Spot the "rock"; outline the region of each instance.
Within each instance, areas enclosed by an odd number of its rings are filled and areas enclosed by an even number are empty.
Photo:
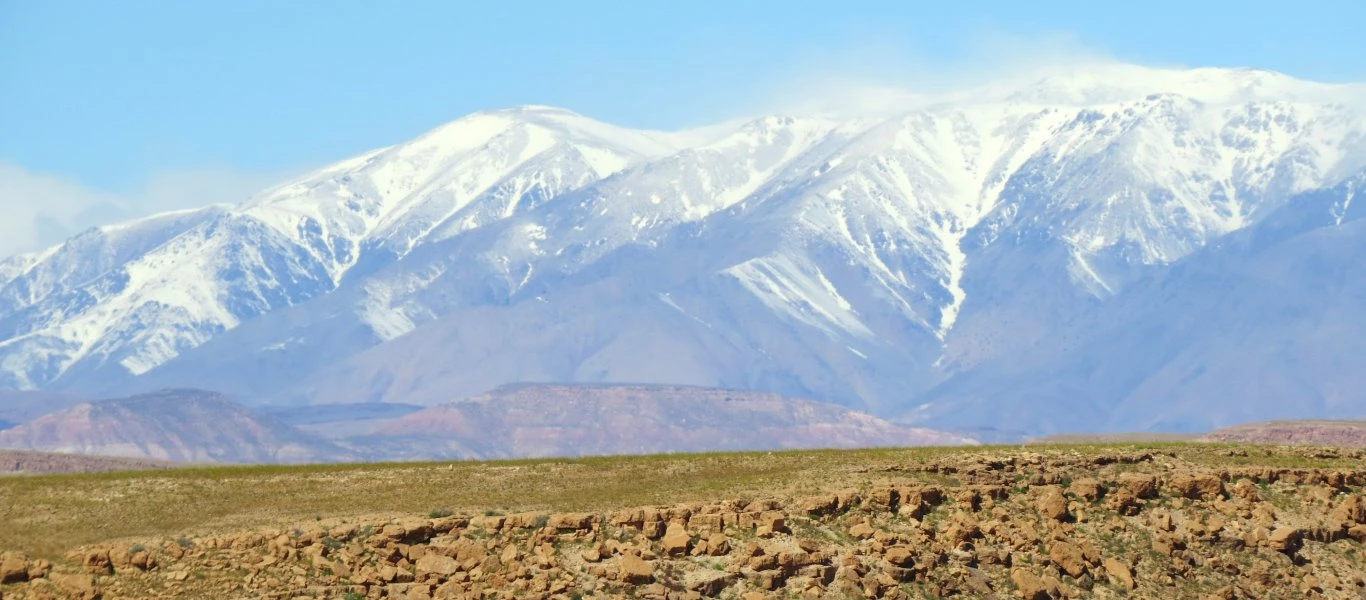
[[[592,529],[597,520],[596,515],[585,513],[561,513],[551,515],[548,520],[548,527],[561,531],[588,531]]]
[[[915,555],[911,548],[904,546],[894,546],[887,549],[883,556],[887,562],[897,567],[907,568],[913,566],[915,561]]]
[[[589,548],[581,552],[581,556],[584,561],[591,563],[599,562],[610,556],[610,552],[607,551],[601,542],[594,544]]]
[[[1223,483],[1219,476],[1212,474],[1199,474],[1184,473],[1173,476],[1169,486],[1176,494],[1188,499],[1199,500],[1211,500],[1223,497],[1224,493]]]
[[[423,556],[416,561],[416,569],[419,574],[430,573],[436,574],[442,576],[449,576],[459,571],[461,567],[459,562],[452,558],[443,555],[435,554],[428,554]]]
[[[856,539],[868,539],[872,538],[876,531],[875,529],[866,523],[857,523],[848,529],[848,533]]]
[[[41,559],[29,562],[27,574],[29,580],[44,578],[51,572],[53,566],[51,562]]]
[[[1120,475],[1119,482],[1121,486],[1138,499],[1150,499],[1158,497],[1160,491],[1157,478],[1153,475],[1140,473],[1124,473]]]
[[[661,545],[665,554],[671,556],[679,556],[687,554],[691,544],[691,536],[683,525],[675,522],[668,525],[666,532],[661,540]]]
[[[1127,565],[1114,558],[1106,558],[1103,563],[1103,567],[1112,584],[1131,590],[1135,589],[1136,583],[1133,577],[1132,569]]]
[[[1087,564],[1082,551],[1078,546],[1064,541],[1059,541],[1052,544],[1049,553],[1049,559],[1070,576],[1078,578],[1085,574],[1087,569]]]
[[[618,567],[620,581],[635,585],[647,584],[654,582],[654,566],[635,554],[626,554],[621,557]]]
[[[1233,486],[1233,495],[1240,499],[1251,502],[1257,502],[1262,499],[1260,492],[1255,482],[1247,479],[1239,479]]]
[[[101,597],[100,591],[96,584],[94,577],[88,574],[53,574],[48,577],[55,585],[72,596],[84,600],[95,600]]]
[[[109,574],[113,572],[113,569],[109,551],[102,549],[97,549],[89,552],[84,556],[83,563],[86,571],[95,574]]]
[[[1346,535],[1351,539],[1361,543],[1366,543],[1366,524],[1356,525],[1349,528]]]
[[[1011,580],[1015,585],[1021,596],[1024,600],[1047,600],[1059,596],[1059,583],[1051,577],[1041,577],[1029,571],[1022,569],[1014,569],[1011,573]]]
[[[729,540],[724,533],[716,532],[709,535],[706,540],[707,548],[706,554],[710,556],[723,556],[729,554],[731,547]]]
[[[1071,516],[1068,507],[1066,497],[1059,491],[1053,490],[1048,492],[1041,498],[1037,504],[1038,511],[1046,518],[1057,521],[1062,521],[1066,520]]]
[[[16,552],[5,552],[0,555],[0,584],[16,583],[23,582],[28,580],[28,563],[25,556]]]
[[[1268,545],[1272,550],[1288,554],[1293,554],[1298,550],[1302,541],[1302,534],[1300,530],[1292,527],[1282,526],[1273,529],[1267,539]]]
[[[787,533],[786,520],[784,513],[777,511],[766,511],[760,515],[758,523],[760,528],[766,528],[773,532],[780,533]]]
[[[1360,495],[1353,494],[1345,497],[1330,513],[1330,517],[1336,522],[1348,527],[1355,524],[1366,524],[1366,503]]]
[[[1080,478],[1072,482],[1069,489],[1072,493],[1085,500],[1094,502],[1102,498],[1106,492],[1105,486],[1099,481],[1093,478]]]
[[[811,498],[804,501],[800,504],[802,511],[813,517],[823,517],[832,515],[838,512],[840,505],[838,496],[824,496],[826,497]]]

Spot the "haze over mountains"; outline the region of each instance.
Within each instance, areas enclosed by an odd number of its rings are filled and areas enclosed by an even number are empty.
[[[748,389],[819,399],[930,427],[989,427],[1027,432],[1146,429],[1202,430],[1260,418],[1366,417],[1357,357],[1366,355],[1363,210],[1353,199],[1366,180],[1366,93],[1362,86],[1314,84],[1264,70],[1115,68],[925,100],[893,116],[780,115],[673,133],[629,130],[549,107],[525,107],[472,114],[407,142],[354,157],[261,193],[241,205],[208,207],[90,230],[57,247],[0,261],[0,388],[110,396],[166,387],[211,388],[253,405],[287,406],[381,402],[437,406],[513,382],[655,383]]]

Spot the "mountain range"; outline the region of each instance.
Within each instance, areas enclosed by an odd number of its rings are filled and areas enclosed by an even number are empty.
[[[633,131],[556,108],[532,106],[471,114],[404,143],[362,154],[266,190],[236,206],[212,206],[89,230],[51,249],[0,260],[0,389],[108,396],[172,387],[216,389],[251,406],[284,408],[339,404],[445,405],[509,383],[641,383],[745,389],[828,401],[914,425],[1041,434],[1061,431],[1204,430],[1255,419],[1361,417],[1366,410],[1356,358],[1366,354],[1362,205],[1352,201],[1366,182],[1366,86],[1307,82],[1264,70],[1111,67],[909,101],[903,110],[871,115],[823,113],[764,116],[679,132]]]

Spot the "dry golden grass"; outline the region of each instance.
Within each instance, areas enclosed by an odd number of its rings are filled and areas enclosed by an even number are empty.
[[[1231,454],[1228,446],[1208,444],[1113,444],[1103,445],[1000,448],[987,447],[773,452],[490,462],[376,464],[287,467],[241,467],[0,478],[0,549],[23,551],[34,557],[58,558],[76,546],[110,541],[200,535],[265,527],[280,527],[324,517],[424,515],[439,508],[473,515],[489,510],[512,512],[535,510],[599,511],[622,507],[761,497],[796,496],[865,485],[907,465],[972,454],[1017,453],[1087,455],[1093,453],[1152,449],[1173,453],[1192,463],[1282,466],[1347,467],[1359,464],[1359,458],[1257,449]],[[926,474],[897,474],[901,477],[933,477]]]

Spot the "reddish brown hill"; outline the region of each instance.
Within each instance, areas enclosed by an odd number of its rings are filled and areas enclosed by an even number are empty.
[[[0,432],[0,448],[189,462],[271,463],[321,462],[349,459],[353,456],[329,442],[307,435],[290,426],[259,416],[218,394],[196,390],[166,390],[122,399],[79,404],[70,408],[50,413],[18,426]]]
[[[1249,423],[1217,430],[1200,438],[1207,441],[1279,445],[1300,445],[1354,447],[1366,447],[1366,420],[1305,420],[1301,421],[1273,421]]]
[[[396,454],[411,458],[470,457],[532,457],[801,448],[843,448],[965,444],[972,440],[933,430],[905,427],[834,405],[764,393],[695,387],[652,385],[522,385],[503,387],[465,401],[433,407],[408,415],[378,430],[380,439],[366,440],[390,455]]]

